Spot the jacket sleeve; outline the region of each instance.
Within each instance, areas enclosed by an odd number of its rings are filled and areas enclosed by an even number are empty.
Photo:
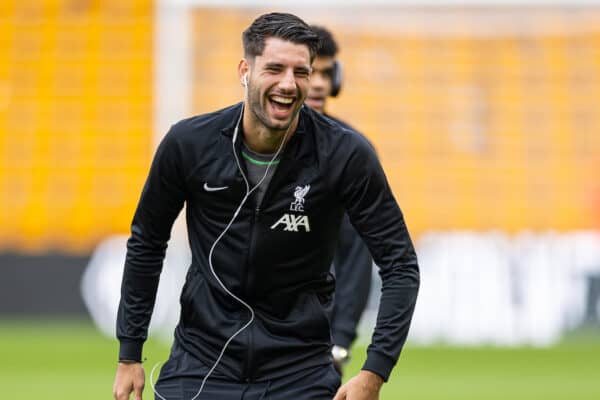
[[[130,360],[141,361],[143,344],[147,337],[148,327],[153,309],[165,252],[173,223],[183,206],[185,198],[185,181],[181,168],[182,158],[179,144],[176,139],[175,127],[173,127],[162,141],[157,150],[131,225],[131,235],[127,243],[127,252],[122,280],[121,295],[117,318],[116,333],[120,343],[119,360]]]
[[[357,335],[357,326],[368,301],[371,283],[372,259],[368,249],[350,222],[346,214],[343,219],[333,264],[336,277],[336,286],[331,324],[332,328],[333,343],[344,348],[349,348]]]
[[[345,143],[338,147],[336,155],[333,159],[341,168],[336,187],[353,224],[367,245],[378,267],[382,282],[382,291],[376,324],[363,369],[377,373],[386,381],[398,359],[402,348],[406,340],[415,306],[420,280],[416,254],[401,211],[393,195],[381,166],[375,153],[366,140],[355,135],[345,135]]]

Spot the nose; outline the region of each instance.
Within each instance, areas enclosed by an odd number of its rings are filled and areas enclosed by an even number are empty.
[[[322,73],[317,72],[313,72],[313,73],[310,80],[310,84],[311,88],[316,89],[323,89],[325,86],[325,78]]]
[[[282,91],[289,92],[294,92],[296,88],[296,84],[295,77],[293,69],[289,68],[291,69],[286,69],[279,83],[279,86]]]

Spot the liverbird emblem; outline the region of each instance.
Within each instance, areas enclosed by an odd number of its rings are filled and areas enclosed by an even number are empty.
[[[295,200],[291,203],[290,208],[291,211],[304,212],[304,207],[305,197],[310,189],[310,185],[303,186],[296,186],[294,193]]]

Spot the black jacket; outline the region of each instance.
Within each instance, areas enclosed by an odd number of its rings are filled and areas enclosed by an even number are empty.
[[[329,273],[344,208],[364,239],[381,271],[383,288],[377,324],[364,368],[387,378],[397,359],[408,332],[419,284],[417,259],[400,210],[394,199],[378,160],[368,143],[361,137],[303,106],[297,129],[286,146],[281,160],[260,205],[247,202],[212,253],[212,264],[219,277],[231,291],[251,304],[256,314],[255,322],[231,342],[214,374],[238,381],[266,380],[330,362],[331,338],[329,320],[333,286]],[[225,343],[249,318],[249,312],[223,290],[211,272],[208,260],[212,244],[230,222],[246,191],[232,148],[232,135],[241,110],[241,103],[216,112],[184,120],[173,126],[158,148],[133,220],[126,258],[117,323],[117,336],[120,341],[120,359],[140,360],[154,301],[165,251],[173,222],[185,203],[192,261],[181,296],[181,317],[174,336],[182,347],[207,365],[213,365]],[[241,140],[236,140],[235,151],[239,154]],[[294,194],[299,189],[305,193]]]

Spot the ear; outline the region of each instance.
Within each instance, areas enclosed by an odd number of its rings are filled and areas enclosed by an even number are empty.
[[[239,63],[238,66],[238,78],[239,78],[242,85],[242,86],[246,86],[247,80],[247,76],[250,70],[250,65],[248,61],[244,58],[242,58]]]

